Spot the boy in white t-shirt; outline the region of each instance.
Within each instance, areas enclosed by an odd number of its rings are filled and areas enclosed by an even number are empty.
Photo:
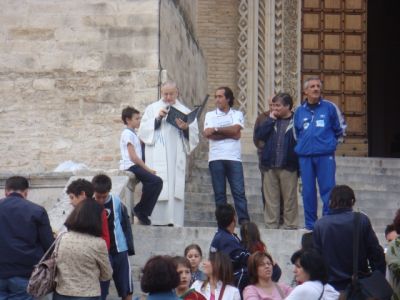
[[[120,170],[126,170],[134,173],[143,186],[141,198],[139,202],[133,209],[133,213],[139,220],[142,225],[150,225],[151,222],[149,218],[154,208],[162,189],[163,183],[162,179],[154,174],[156,174],[156,172],[148,167],[142,159],[142,147],[141,142],[136,134],[135,129],[139,128],[141,116],[139,111],[129,106],[123,109],[121,117],[126,127],[121,133],[120,146],[121,155]]]

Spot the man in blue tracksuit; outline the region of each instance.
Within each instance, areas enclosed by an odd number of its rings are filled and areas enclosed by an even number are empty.
[[[317,219],[317,205],[316,180],[318,180],[320,195],[323,202],[323,216],[329,212],[329,199],[330,193],[335,184],[335,175],[336,167],[334,155],[339,138],[343,136],[345,127],[343,119],[340,112],[335,104],[321,97],[322,82],[318,77],[307,78],[304,84],[304,93],[306,98],[302,105],[297,108],[294,118],[294,123],[297,140],[295,151],[298,155],[302,182],[302,194],[304,207],[305,223],[306,229],[312,230]]]

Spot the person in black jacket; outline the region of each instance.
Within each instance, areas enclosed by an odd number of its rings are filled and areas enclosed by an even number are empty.
[[[349,186],[343,185],[339,185],[334,187],[331,193],[329,206],[330,210],[329,214],[316,221],[313,233],[314,245],[315,249],[322,255],[326,263],[329,268],[328,272],[329,278],[328,282],[336,289],[340,291],[345,289],[351,281],[353,270],[353,242],[354,216],[353,207],[356,202],[354,192]],[[378,270],[385,274],[385,260],[383,248],[380,245],[369,219],[367,215],[360,213],[360,229],[358,270],[363,273],[368,273],[371,271]]]
[[[298,208],[297,193],[298,171],[298,158],[294,150],[296,143],[294,135],[293,118],[293,113],[291,110],[293,106],[293,101],[290,95],[286,93],[280,93],[272,98],[272,109],[269,116],[255,131],[255,139],[265,142],[261,157],[261,164],[263,168],[263,188],[265,199],[264,216],[266,227],[272,229],[277,229],[279,226],[279,222],[281,206],[281,198],[283,203],[283,229],[297,229],[298,225]]]
[[[54,240],[48,216],[46,210],[42,207],[26,199],[28,194],[29,183],[27,179],[21,176],[14,176],[7,179],[5,185],[5,193],[6,197],[0,200],[0,299],[34,299],[26,291],[27,285],[34,266],[37,263],[52,244]]]

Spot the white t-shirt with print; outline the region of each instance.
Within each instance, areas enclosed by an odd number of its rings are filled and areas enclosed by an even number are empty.
[[[220,160],[226,160],[241,161],[241,147],[240,140],[230,139],[232,138],[228,138],[221,140],[209,140],[209,161]],[[243,130],[244,126],[244,118],[242,112],[231,108],[227,113],[224,112],[218,109],[207,113],[205,117],[205,122],[204,129],[209,128],[219,128],[231,126],[236,125],[240,125]]]
[[[135,164],[130,158],[128,150],[128,144],[129,144],[133,145],[137,156],[141,159],[142,159],[142,149],[140,141],[136,134],[130,129],[126,128],[121,132],[120,145],[121,156],[120,165],[120,170],[126,170],[128,169]]]

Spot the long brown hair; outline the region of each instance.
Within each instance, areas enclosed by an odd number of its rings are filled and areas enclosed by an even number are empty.
[[[242,241],[242,243],[247,250],[251,253],[253,253],[258,250],[260,244],[261,245],[263,246],[265,251],[267,251],[266,245],[261,241],[260,234],[259,230],[256,224],[252,222],[243,223],[240,229],[240,233]]]
[[[233,275],[233,268],[232,263],[228,255],[220,251],[218,252],[209,252],[209,260],[211,264],[212,268],[212,275],[217,281],[221,281],[223,285],[232,284],[234,280]],[[210,278],[208,278],[202,283],[201,289],[205,289],[206,285],[210,282]]]

